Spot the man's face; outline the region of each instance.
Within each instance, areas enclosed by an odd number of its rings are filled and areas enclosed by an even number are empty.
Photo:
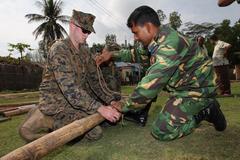
[[[132,28],[131,29],[131,30],[134,35],[134,40],[141,42],[146,48],[152,40],[153,39],[153,35],[150,32],[149,26],[148,28],[146,24],[142,25],[144,26],[136,25],[133,24]]]
[[[88,31],[81,27],[77,25],[72,22],[73,37],[76,42],[80,44],[81,44],[85,43],[89,35],[90,34],[92,33]]]

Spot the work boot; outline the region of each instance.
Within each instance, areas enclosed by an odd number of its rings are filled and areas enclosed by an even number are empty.
[[[30,110],[25,119],[19,127],[19,133],[22,138],[27,142],[31,142],[49,133],[49,132],[52,128],[53,123],[53,119],[51,117],[44,115],[38,108],[34,108]]]
[[[215,101],[212,103],[206,108],[200,111],[201,112],[197,113],[199,114],[194,116],[197,123],[198,124],[203,120],[205,120],[209,122],[214,124],[215,129],[218,131],[223,131],[225,130],[227,125],[224,114],[222,112],[220,108],[219,102]]]

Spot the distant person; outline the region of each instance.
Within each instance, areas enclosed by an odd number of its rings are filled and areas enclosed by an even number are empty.
[[[222,0],[218,0],[218,4],[220,7],[224,7],[229,5],[232,4],[235,0]],[[240,3],[240,0],[236,0],[237,2],[238,3]]]
[[[121,81],[119,79],[120,74],[119,71],[118,71],[113,59],[110,60],[100,65],[101,70],[104,78],[109,87],[110,90],[116,92],[121,92]],[[106,47],[109,51],[118,53],[121,48],[117,43],[113,42],[109,42],[107,43],[106,43],[103,49],[105,48],[106,50]],[[99,55],[94,58],[97,59],[100,55],[101,57],[102,52],[102,50]]]
[[[231,90],[229,74],[229,62],[228,58],[227,58],[229,54],[229,50],[231,47],[231,45],[225,42],[219,40],[217,36],[216,35],[212,35],[210,38],[210,42],[214,45],[213,57],[212,55],[214,70],[215,68],[215,72],[217,75],[217,84],[219,88],[220,92],[220,95],[225,96],[230,96],[231,94]]]
[[[204,46],[205,40],[205,38],[201,36],[198,36],[197,39],[198,44],[200,47],[202,53],[204,53],[204,55],[208,56],[208,51],[205,45]]]

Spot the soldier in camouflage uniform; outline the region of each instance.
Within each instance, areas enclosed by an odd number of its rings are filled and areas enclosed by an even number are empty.
[[[109,89],[111,89],[113,91],[121,93],[121,87],[120,74],[115,65],[113,59],[112,59],[107,62],[104,62],[104,63],[100,65],[104,78],[105,79],[107,84],[109,85]],[[118,53],[121,47],[118,44],[114,42],[108,42],[110,43],[106,43],[105,47],[103,47],[109,51],[113,52]]]
[[[20,127],[19,131],[21,136],[27,141],[32,141],[44,135],[48,132],[62,127],[74,121],[85,117],[91,114],[98,112],[105,118],[111,122],[115,122],[120,118],[121,114],[110,105],[113,100],[119,99],[118,95],[104,92],[101,83],[103,83],[101,79],[99,79],[96,63],[85,44],[88,36],[91,32],[95,32],[93,26],[92,27],[95,17],[93,15],[74,10],[69,26],[70,27],[69,38],[55,42],[50,49],[50,53],[47,58],[47,64],[41,85],[40,86],[40,93],[39,108],[30,112],[24,123]],[[100,126],[98,126],[86,133],[85,137],[91,140],[99,139],[102,134],[102,130]]]
[[[115,62],[124,62],[135,63],[139,63],[142,65],[143,69],[143,73],[145,73],[147,69],[150,65],[149,56],[145,50],[144,51],[142,47],[135,47],[133,50],[131,46],[130,49],[121,49],[122,50],[116,49],[118,44],[110,43],[112,44],[107,44],[105,48],[103,50],[101,55],[97,57],[96,58],[97,64],[98,62],[100,66],[111,60]],[[152,103],[156,101],[156,98],[155,98],[150,102],[142,109],[136,112],[130,111],[127,114],[126,112],[124,117],[125,119],[136,123],[143,127],[144,127],[147,121],[148,113]],[[111,82],[116,82],[114,81],[108,81]],[[113,83],[111,84],[115,84],[117,83]],[[108,58],[104,57],[107,56]],[[105,55],[108,54],[110,55]],[[120,78],[119,81],[120,83]]]
[[[144,107],[162,90],[168,91],[171,95],[165,106],[158,115],[152,126],[152,135],[156,138],[162,141],[167,141],[182,137],[191,133],[198,125],[202,120],[206,120],[211,123],[213,123],[216,130],[221,131],[225,130],[226,126],[226,120],[215,97],[216,95],[216,85],[215,81],[216,77],[213,70],[212,61],[201,52],[200,49],[195,40],[188,39],[180,34],[178,32],[167,26],[161,26],[156,12],[151,8],[147,6],[141,6],[132,13],[128,19],[128,26],[133,32],[135,40],[139,41],[148,48],[150,55],[150,62],[151,66],[148,69],[146,74],[138,84],[128,100],[123,103],[119,102],[113,105],[120,110],[123,105],[122,112],[126,112],[130,110],[138,110]]]

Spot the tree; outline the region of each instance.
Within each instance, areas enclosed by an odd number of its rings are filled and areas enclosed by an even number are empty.
[[[105,38],[106,45],[107,44],[112,43],[116,43],[116,35],[114,34],[107,34]]]
[[[169,17],[169,21],[170,25],[173,29],[178,30],[178,27],[179,29],[182,24],[181,15],[182,14],[177,13],[179,12],[173,11],[175,12],[170,13]]]
[[[8,44],[10,48],[8,50],[11,52],[15,50],[16,50],[20,53],[21,57],[21,60],[23,60],[23,53],[24,53],[26,49],[30,51],[32,51],[32,50],[29,44],[20,43],[14,44],[10,43]]]
[[[240,51],[240,21],[238,21],[238,23],[237,21],[233,27],[232,27],[235,38],[235,40],[233,46],[234,46],[236,51]]]
[[[40,0],[42,1],[37,1],[36,4],[41,10],[42,11],[42,15],[40,14],[28,14],[24,16],[29,19],[28,23],[35,22],[42,22],[33,32],[34,35],[36,40],[40,34],[43,38],[43,42],[45,43],[45,47],[48,51],[48,49],[47,45],[51,43],[53,41],[57,39],[64,38],[64,34],[67,35],[67,33],[63,27],[58,23],[58,21],[62,23],[68,23],[69,21],[69,16],[63,15],[61,15],[62,11],[63,2],[60,0]]]
[[[159,19],[160,23],[161,23],[166,19],[166,15],[164,13],[161,9],[158,9],[157,12]]]
[[[185,28],[182,30],[184,34],[190,37],[195,37],[200,35],[204,37],[207,37],[212,34],[215,29],[215,28],[219,26],[219,24],[215,24],[207,22],[202,23],[200,24],[196,24],[191,22],[187,22],[186,24],[185,22]]]
[[[222,40],[231,44],[233,44],[236,39],[236,36],[233,34],[235,34],[232,27],[230,26],[231,22],[230,20],[226,19],[224,20],[223,20],[219,27],[216,28],[214,32],[214,34],[216,34],[220,40]]]
[[[104,45],[99,43],[95,44],[97,43],[93,43],[92,47],[90,49],[91,52],[95,54],[96,53],[97,53],[101,52],[104,47]]]

